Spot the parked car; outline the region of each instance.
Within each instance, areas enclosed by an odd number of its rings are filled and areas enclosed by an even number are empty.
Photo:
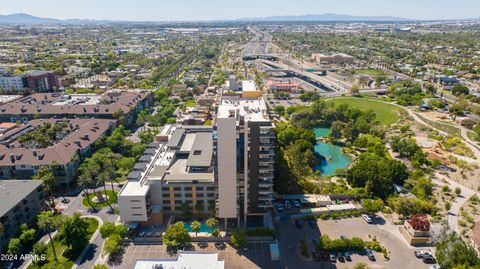
[[[345,258],[343,252],[339,252],[337,256],[338,256],[338,261],[341,262],[345,262]]]
[[[422,259],[424,263],[429,264],[435,264],[436,262],[435,258],[432,256],[427,254],[423,256]]]
[[[309,226],[313,229],[317,228],[317,224],[315,220],[309,220],[308,222]]]
[[[299,208],[301,207],[300,202],[298,200],[294,200],[293,203],[294,207]]]
[[[344,257],[345,255],[345,260],[351,262],[352,261],[351,254],[349,252],[345,252]]]
[[[295,221],[295,225],[296,225],[298,229],[302,229],[303,227],[303,222],[299,220],[297,220]]]
[[[315,247],[318,246],[319,242],[316,238],[312,238],[312,243]]]
[[[373,223],[372,219],[366,214],[362,214],[362,218],[369,224]]]
[[[277,211],[282,212],[284,211],[284,209],[282,205],[278,205],[280,206],[277,206]]]
[[[290,201],[286,200],[285,203],[285,207],[286,209],[290,209],[291,208],[291,204]]]
[[[432,265],[431,264],[430,269],[441,269],[440,265],[436,264]]]
[[[366,250],[366,254],[368,258],[370,261],[374,261],[376,260],[374,255],[372,251],[373,250],[367,249]]]
[[[321,256],[323,261],[329,261],[330,259],[328,251],[321,251]]]
[[[313,251],[315,252],[312,252],[312,256],[315,261],[321,261],[321,257],[319,253],[317,251]]]
[[[415,250],[414,253],[415,257],[418,258],[422,258],[424,254],[424,251],[422,250]]]
[[[336,255],[332,253],[331,252],[329,256],[330,262],[335,263],[336,261]]]

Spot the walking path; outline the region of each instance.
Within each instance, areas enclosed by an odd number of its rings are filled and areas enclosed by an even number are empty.
[[[90,239],[88,244],[81,253],[72,267],[72,269],[75,269],[79,267],[83,260],[88,250],[94,245],[96,245],[98,237],[100,237],[100,228],[103,224],[103,220],[99,217],[94,215],[87,215],[85,216],[81,216],[81,218],[92,218],[97,220],[99,224],[97,229]],[[97,250],[101,253],[102,249]],[[100,241],[103,242],[103,240]]]
[[[451,202],[451,207],[448,213],[447,219],[449,228],[454,231],[460,233],[458,225],[459,213],[462,206],[465,202],[467,202],[470,197],[479,193],[472,190],[452,180],[446,176],[442,175],[443,174],[436,173],[436,177],[440,178],[440,180],[436,178],[432,178],[432,182],[441,186],[447,186],[452,189],[459,188],[461,189],[461,193],[455,200]]]

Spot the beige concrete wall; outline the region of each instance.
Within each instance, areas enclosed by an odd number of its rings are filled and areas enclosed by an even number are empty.
[[[236,148],[236,118],[217,118],[217,127],[218,137],[217,141],[218,175],[218,190],[219,206],[218,217],[223,218],[237,218],[237,198],[236,177],[237,173],[236,168],[236,159],[237,155]]]

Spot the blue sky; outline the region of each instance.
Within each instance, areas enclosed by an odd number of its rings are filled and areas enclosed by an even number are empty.
[[[252,17],[263,17],[275,15],[297,15],[331,13],[358,15],[384,15],[397,16],[415,19],[441,19],[464,18],[480,18],[480,0],[340,0],[0,0],[0,14],[6,14],[22,12],[38,16],[63,19],[68,18],[95,19],[113,19],[150,21],[206,20],[229,19]]]

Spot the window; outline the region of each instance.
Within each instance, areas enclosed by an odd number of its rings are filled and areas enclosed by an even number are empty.
[[[195,150],[193,153],[193,155],[201,155],[202,151],[200,150]]]
[[[184,190],[187,191],[191,191],[192,189],[192,187],[184,187]]]
[[[142,214],[132,214],[132,216],[142,216]]]
[[[181,188],[179,187],[174,187],[174,191],[181,191]]]
[[[141,200],[130,200],[130,202],[141,202]]]
[[[142,209],[142,207],[131,207],[131,209]]]

